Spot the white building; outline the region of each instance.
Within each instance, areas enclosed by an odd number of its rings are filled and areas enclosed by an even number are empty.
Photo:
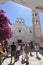
[[[11,38],[7,41],[11,44],[13,41],[16,42],[22,43],[23,42],[27,42],[31,43],[29,42],[34,41],[34,39],[33,28],[34,27],[25,25],[25,22],[23,18],[19,17],[18,19],[17,17],[15,24],[11,25],[11,28],[13,32],[13,34],[12,38]],[[36,37],[35,40],[36,42],[40,42],[40,40],[41,42],[40,37]],[[35,33],[37,33],[37,35],[35,34],[35,36],[37,36],[41,35],[39,33],[41,32],[37,32],[39,30],[35,29],[36,32]],[[36,24],[36,23],[35,22],[35,24]]]
[[[13,34],[12,38],[10,38],[8,42],[11,43],[14,41],[15,42],[20,42],[18,43],[27,42],[33,41],[33,28],[29,26],[25,25],[25,23],[24,19],[20,17],[21,18],[17,18],[16,21],[16,23],[11,26],[12,32],[13,30]]]

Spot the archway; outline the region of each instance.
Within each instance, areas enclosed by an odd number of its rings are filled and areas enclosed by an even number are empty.
[[[42,6],[43,6],[43,0],[40,0],[40,3],[39,0],[34,1],[34,0],[28,1],[28,0],[23,0],[21,1],[21,0],[11,0],[17,3],[19,3],[19,4],[32,8],[32,10],[33,12],[32,12],[32,16],[33,16],[33,33],[34,35],[33,35],[33,38],[34,38],[34,43],[37,42],[38,39],[38,37],[40,41],[42,39],[42,30],[41,30],[41,25],[40,25],[39,14],[38,13],[40,11],[43,12],[43,7]],[[3,1],[3,2],[5,2]],[[38,18],[38,19],[37,19]],[[37,31],[36,30],[37,30]],[[40,33],[39,32],[40,32]],[[39,33],[39,34],[38,33]],[[38,36],[37,36],[38,35]],[[39,41],[38,42],[39,42]]]

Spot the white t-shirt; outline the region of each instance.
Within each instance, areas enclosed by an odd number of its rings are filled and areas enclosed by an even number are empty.
[[[21,46],[20,48],[20,45],[18,45],[17,50],[20,50]]]

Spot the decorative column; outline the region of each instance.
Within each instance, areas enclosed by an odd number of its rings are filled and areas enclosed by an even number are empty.
[[[32,10],[32,15],[33,19],[32,17],[33,27],[33,40],[35,44],[36,42],[39,43],[41,42],[42,36],[42,31],[40,21],[38,10],[34,9],[36,10]]]

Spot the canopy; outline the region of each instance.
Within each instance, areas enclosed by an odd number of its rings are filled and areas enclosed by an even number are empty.
[[[43,12],[43,0],[0,0],[0,4],[1,4],[7,1],[11,1],[15,2],[24,6],[29,7],[33,9],[37,8],[38,10]]]

